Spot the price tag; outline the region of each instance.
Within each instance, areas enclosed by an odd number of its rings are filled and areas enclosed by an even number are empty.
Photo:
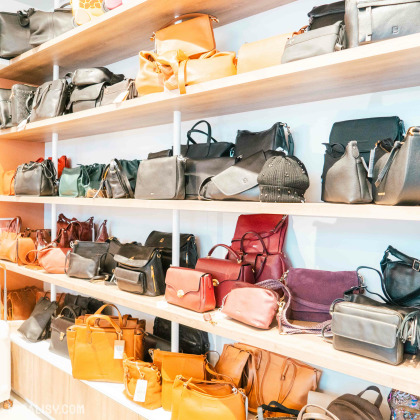
[[[113,103],[118,104],[124,102],[127,98],[129,94],[129,92],[128,90],[121,93],[114,99]]]
[[[27,119],[24,119],[17,127],[17,131],[21,131],[25,129],[27,124]]]
[[[136,402],[145,402],[146,396],[147,387],[148,383],[147,380],[142,380],[138,379],[137,382],[133,400]]]
[[[114,359],[123,359],[124,354],[125,342],[124,340],[115,340],[114,343]]]
[[[370,151],[369,165],[368,172],[368,178],[372,178],[373,177],[374,163],[376,148],[376,147]]]

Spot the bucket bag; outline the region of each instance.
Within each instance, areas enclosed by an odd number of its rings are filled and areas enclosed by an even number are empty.
[[[12,86],[10,99],[11,105],[12,125],[16,127],[20,123],[28,118],[30,114],[30,107],[28,110],[27,104],[28,98],[31,97],[37,88],[35,87],[23,84],[16,84]]]
[[[22,54],[32,48],[29,42],[30,34],[29,28],[21,26],[22,17],[20,13],[16,13],[0,12],[0,58],[10,59]]]
[[[45,160],[41,162],[31,162],[18,166],[16,173],[14,190],[16,195],[52,196],[57,195],[57,184],[56,171],[54,165],[51,160]]]
[[[12,126],[12,115],[10,98],[11,94],[11,90],[9,89],[0,89],[0,127],[1,129],[8,128]]]
[[[59,196],[64,197],[83,197],[85,189],[84,190],[82,178],[83,175],[81,166],[74,168],[64,168],[60,179],[59,188]]]
[[[139,160],[123,160],[113,159],[109,165],[105,168],[101,186],[104,185],[107,197],[110,198],[134,198],[134,193],[136,185],[137,175],[140,162]]]

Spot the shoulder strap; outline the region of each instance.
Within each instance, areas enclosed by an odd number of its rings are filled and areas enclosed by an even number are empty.
[[[374,391],[378,393],[378,396],[376,400],[375,401],[374,405],[379,408],[382,403],[383,399],[382,395],[378,387],[373,385],[368,387],[367,388],[358,394],[357,395],[358,397],[362,397],[362,396],[366,391],[370,390]]]
[[[375,184],[375,185],[378,189],[379,187],[389,171],[393,162],[397,155],[398,150],[399,151],[403,144],[403,143],[399,141],[395,142],[394,146],[391,152],[385,165],[382,170],[379,174]]]
[[[118,159],[114,159],[116,171],[118,172],[122,183],[123,183],[123,187],[125,188],[127,193],[129,196],[129,198],[134,198],[134,194],[131,187],[130,183],[125,173],[119,160]]]

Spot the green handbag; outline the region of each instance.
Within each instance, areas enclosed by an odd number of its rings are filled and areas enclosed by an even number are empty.
[[[64,168],[60,179],[59,188],[59,196],[68,197],[77,197],[84,196],[85,190],[83,186],[82,179],[82,175],[83,167],[79,166],[76,168]]]
[[[82,166],[82,184],[85,190],[84,194],[85,196],[88,190],[99,190],[101,182],[103,173],[105,168],[105,164],[101,164],[95,163],[96,164],[86,165]]]

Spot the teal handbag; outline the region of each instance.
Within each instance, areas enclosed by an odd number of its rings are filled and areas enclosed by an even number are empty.
[[[103,173],[105,168],[105,164],[100,164],[96,163],[89,165],[84,165],[82,168],[82,184],[85,189],[85,195],[88,190],[99,190],[102,178]]]
[[[82,173],[84,167],[80,166],[76,168],[64,168],[60,179],[59,188],[59,196],[66,197],[84,197],[85,193],[85,189],[82,182]]]

